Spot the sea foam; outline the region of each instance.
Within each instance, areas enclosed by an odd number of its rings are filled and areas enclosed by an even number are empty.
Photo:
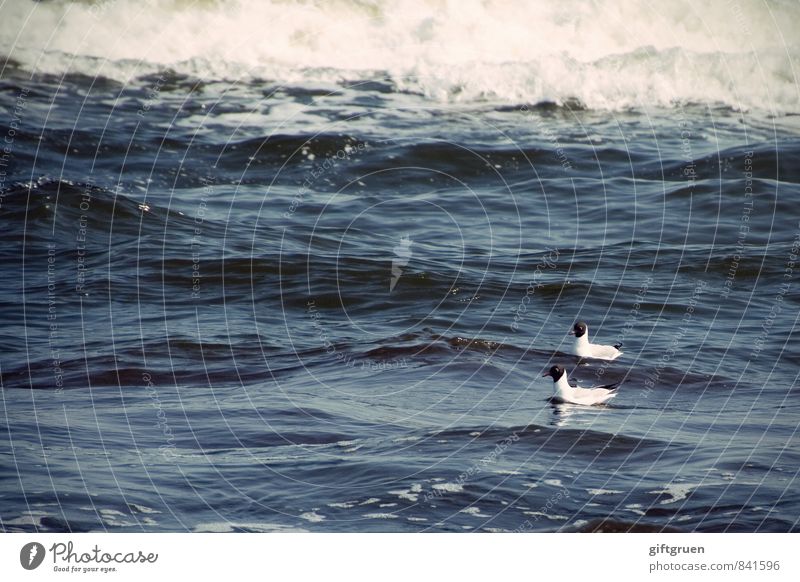
[[[40,72],[60,73],[67,70],[125,81],[166,68],[208,80],[266,79],[289,84],[353,82],[385,75],[397,88],[444,102],[497,101],[511,103],[578,103],[586,107],[611,110],[696,102],[784,113],[800,110],[795,62],[800,58],[800,4],[775,0],[753,3],[736,0],[680,1],[652,5],[636,1],[530,0],[444,2],[431,0],[309,2],[300,0],[248,0],[177,2],[170,0],[116,0],[84,2],[18,0],[0,7],[0,53]]]

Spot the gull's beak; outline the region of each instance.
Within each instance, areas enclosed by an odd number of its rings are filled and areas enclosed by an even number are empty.
[[[574,330],[570,330],[568,333],[568,335],[575,335],[575,331]]]
[[[546,377],[550,375],[549,372],[547,372],[543,374],[542,377]]]

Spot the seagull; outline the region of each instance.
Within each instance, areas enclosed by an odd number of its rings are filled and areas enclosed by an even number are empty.
[[[579,321],[573,327],[569,334],[575,336],[572,352],[576,356],[607,360],[613,360],[619,357],[622,353],[619,349],[622,344],[620,343],[613,346],[607,345],[593,344],[589,342],[588,331],[588,327],[585,322]]]
[[[617,395],[618,384],[609,385],[592,388],[573,387],[569,384],[566,372],[562,366],[555,365],[541,377],[549,376],[553,378],[555,389],[555,399],[562,402],[585,405],[592,405],[605,403]]]

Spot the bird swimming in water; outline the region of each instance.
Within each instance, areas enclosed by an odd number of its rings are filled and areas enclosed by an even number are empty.
[[[589,342],[588,325],[584,322],[579,320],[568,334],[576,336],[572,348],[572,354],[581,357],[608,360],[614,360],[624,353],[620,351],[621,344],[617,344],[613,346],[607,345],[593,344]]]
[[[573,404],[590,405],[602,404],[607,402],[616,396],[617,392],[618,384],[604,386],[592,388],[582,388],[578,386],[573,387],[569,384],[566,371],[562,366],[554,365],[550,369],[543,377],[552,377],[555,389],[555,393],[554,398],[559,401]]]

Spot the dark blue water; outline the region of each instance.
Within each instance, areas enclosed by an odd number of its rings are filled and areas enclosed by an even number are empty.
[[[708,104],[602,111],[571,103],[438,103],[383,78],[334,84],[208,81],[166,70],[124,84],[101,76],[37,74],[10,60],[0,74],[0,172],[0,381],[0,529],[7,531],[463,531],[583,531],[587,530],[798,531],[799,399],[798,377],[800,134],[796,117]],[[552,382],[541,374],[557,362],[583,385],[623,383],[609,406],[587,407],[551,403]],[[577,319],[588,321],[592,335],[605,343],[624,342],[624,355],[614,362],[580,361],[566,354],[567,332]]]

